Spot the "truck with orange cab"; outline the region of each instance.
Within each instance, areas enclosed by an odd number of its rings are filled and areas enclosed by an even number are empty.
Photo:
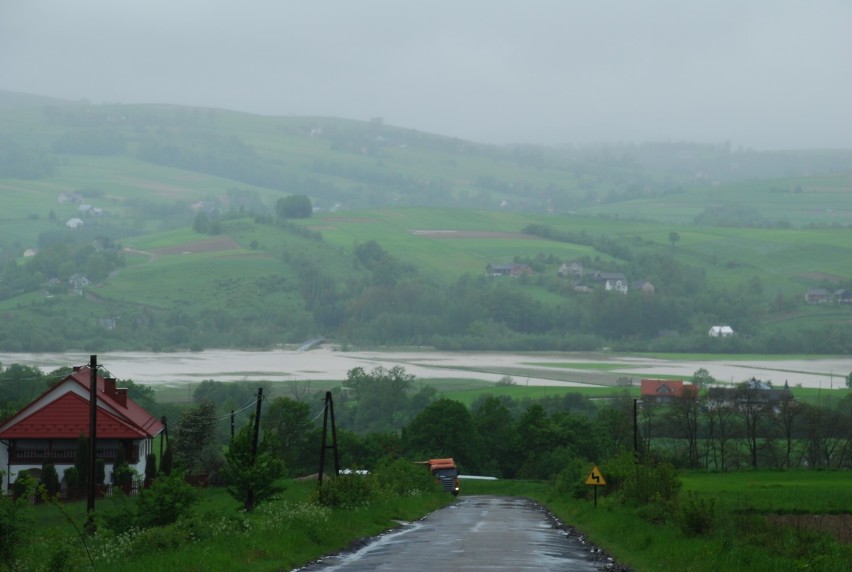
[[[456,497],[459,493],[460,489],[458,469],[452,458],[441,458],[439,459],[432,459],[419,463],[426,465],[431,473],[439,483],[444,491],[450,492]]]

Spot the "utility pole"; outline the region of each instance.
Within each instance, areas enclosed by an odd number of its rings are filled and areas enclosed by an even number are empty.
[[[258,388],[254,429],[251,452],[250,464],[252,468],[254,466],[257,454],[261,411],[261,405],[263,393],[262,388]],[[254,492],[252,488],[248,488],[245,506],[246,511],[250,512],[253,510],[254,498]],[[232,436],[233,434],[233,424],[232,426]]]
[[[96,524],[94,519],[96,488],[95,478],[96,468],[96,434],[97,412],[97,355],[90,355],[90,381],[89,436],[88,481],[87,508],[87,517],[85,527],[86,531],[93,535],[96,531]]]
[[[637,464],[639,461],[638,429],[638,423],[637,408],[639,400],[634,398],[633,401],[633,441],[634,459]]]
[[[334,458],[335,476],[339,475],[339,459],[336,435],[336,429],[333,406],[332,393],[327,390],[325,398],[321,451],[318,478],[318,485],[321,489],[325,465],[326,450],[330,448],[334,450]],[[332,445],[327,445],[327,431],[329,416],[331,417]]]

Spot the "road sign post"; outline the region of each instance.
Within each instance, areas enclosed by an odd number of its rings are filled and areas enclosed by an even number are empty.
[[[597,507],[597,491],[599,486],[605,486],[606,482],[598,467],[594,465],[586,479],[584,484],[594,487],[594,506]]]

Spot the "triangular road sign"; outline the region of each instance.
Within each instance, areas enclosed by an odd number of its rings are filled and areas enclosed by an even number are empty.
[[[598,467],[594,465],[585,482],[586,485],[598,486],[602,486],[606,485],[606,482]]]

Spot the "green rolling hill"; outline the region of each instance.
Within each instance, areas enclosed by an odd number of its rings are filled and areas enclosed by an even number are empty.
[[[852,289],[852,152],[822,151],[762,153],[695,144],[638,145],[591,149],[488,146],[381,124],[328,118],[263,117],[226,111],[172,106],[91,105],[0,92],[0,351],[135,348],[269,347],[323,335],[349,344],[430,345],[452,349],[596,349],[604,346],[633,350],[704,351],[844,351],[852,346],[852,305],[806,305],[804,295],[809,288]],[[593,279],[594,271],[622,272],[629,284],[653,283],[654,295],[612,295]],[[316,212],[310,218],[283,220],[275,208],[280,199],[294,195],[308,195]],[[486,278],[487,264],[527,264],[531,274],[516,278]],[[730,323],[738,333],[735,340],[708,340],[707,329],[715,323]],[[573,261],[582,264],[584,276],[560,276],[560,265]]]

